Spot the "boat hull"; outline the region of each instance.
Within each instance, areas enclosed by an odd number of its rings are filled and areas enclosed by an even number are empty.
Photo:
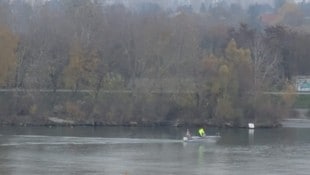
[[[190,137],[185,136],[184,138],[183,136],[183,141],[186,142],[217,142],[220,138],[220,136],[206,136],[202,137],[198,136],[193,136],[189,138]]]

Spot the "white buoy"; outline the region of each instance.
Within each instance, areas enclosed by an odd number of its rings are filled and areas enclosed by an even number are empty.
[[[255,127],[254,123],[248,123],[248,128],[250,129],[254,129]]]
[[[183,141],[188,141],[188,137],[183,137]]]

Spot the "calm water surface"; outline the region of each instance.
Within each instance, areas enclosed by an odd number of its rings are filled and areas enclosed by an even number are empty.
[[[63,174],[88,174],[125,175],[203,175],[207,174],[224,175],[259,175],[264,174],[275,175],[310,174],[310,128],[304,127],[289,127],[274,129],[256,129],[252,131],[245,129],[221,129],[211,128],[207,130],[207,135],[214,135],[219,132],[222,138],[216,142],[184,143],[181,140],[186,128],[133,128],[119,127],[115,128],[103,127],[92,128],[88,127],[65,128],[59,127],[55,128],[37,127],[28,128],[2,127],[0,131],[0,174],[20,175]]]

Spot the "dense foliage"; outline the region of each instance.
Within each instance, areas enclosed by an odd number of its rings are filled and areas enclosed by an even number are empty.
[[[45,3],[32,6],[22,1],[14,1],[10,2],[1,0],[0,7],[0,85],[4,89],[0,97],[0,112],[2,123],[14,123],[18,122],[40,124],[49,123],[49,118],[54,117],[71,120],[80,124],[202,124],[243,126],[248,122],[255,122],[259,125],[270,126],[277,124],[284,117],[288,115],[294,100],[294,89],[290,83],[296,75],[308,75],[310,62],[310,36],[305,16],[309,10],[307,3],[300,6],[289,2],[280,4],[274,8],[267,5],[252,5],[247,11],[237,4],[228,6],[224,4],[206,8],[202,3],[198,12],[189,7],[180,7],[174,10],[164,10],[153,4],[144,4],[135,9],[131,9],[119,4],[111,5],[103,5],[97,1],[83,0],[49,1]],[[273,20],[267,20],[263,16],[266,12],[274,14]],[[267,92],[283,92],[290,92],[283,95],[273,95]]]

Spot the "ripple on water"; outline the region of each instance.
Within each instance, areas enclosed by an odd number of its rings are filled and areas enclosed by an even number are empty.
[[[179,140],[161,139],[149,139],[127,138],[112,138],[90,137],[69,137],[51,136],[29,135],[14,135],[5,143],[0,144],[0,146],[12,146],[33,145],[95,145],[116,144],[133,144],[146,143],[144,144],[153,143],[181,143],[183,142]]]

